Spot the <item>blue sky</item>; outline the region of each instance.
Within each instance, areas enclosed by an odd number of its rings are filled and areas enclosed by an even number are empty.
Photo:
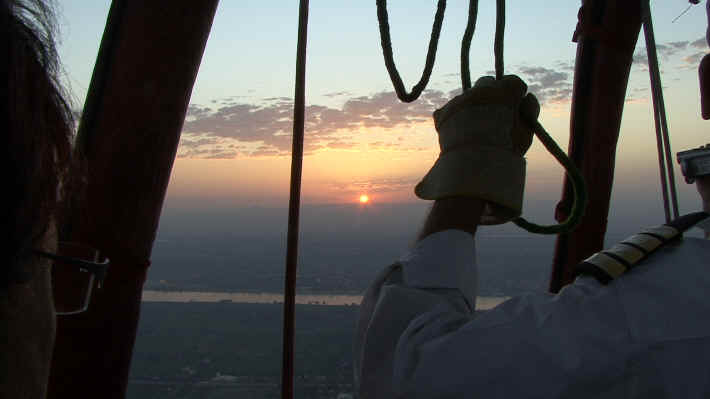
[[[465,27],[468,2],[448,1],[434,73],[421,101],[407,107],[395,101],[381,54],[374,1],[352,1],[312,0],[310,16],[307,79],[307,100],[312,124],[308,127],[304,180],[304,202],[347,202],[365,192],[378,202],[414,201],[412,187],[437,156],[436,137],[428,115],[453,95],[460,85],[459,68],[460,41]],[[205,197],[242,204],[260,202],[285,205],[288,181],[288,122],[293,87],[298,1],[273,1],[221,0],[195,85],[177,162],[174,167],[168,199]],[[505,50],[506,72],[520,74],[543,102],[541,120],[563,148],[567,146],[572,75],[576,45],[570,41],[577,19],[578,2],[566,0],[539,2],[508,1]],[[651,1],[674,152],[709,143],[709,122],[700,120],[697,63],[708,48],[702,42],[707,24],[703,5],[695,6],[675,23],[670,23],[689,3],[682,1]],[[660,215],[661,207],[647,68],[643,65],[644,40],[640,37],[630,81],[618,153],[613,212],[630,211]],[[77,108],[83,103],[110,2],[91,0],[64,0],[61,4],[62,43],[60,51]],[[407,88],[419,81],[436,1],[388,1],[395,60]],[[562,171],[538,143],[528,153],[527,203],[552,209],[561,189]],[[481,1],[477,27],[471,50],[471,69],[473,80],[493,69],[494,0]],[[682,210],[689,211],[697,208],[696,192],[678,178]],[[228,120],[232,122],[221,130],[214,127]]]
[[[268,97],[291,96],[297,22],[297,1],[232,1],[220,2],[193,96],[193,102],[202,103],[225,97],[227,93]],[[361,95],[391,89],[382,63],[374,1],[320,1],[310,1],[309,50],[308,56],[309,96],[312,102],[327,102],[323,95],[345,89]],[[576,22],[577,2],[567,0],[545,1],[546,7],[518,6],[513,2],[507,5],[506,62],[509,70],[522,65],[552,67],[557,62],[573,62],[576,45],[570,41]],[[95,57],[110,1],[64,0],[62,4],[64,37],[61,52],[76,93],[81,100],[87,87]],[[411,87],[419,77],[436,6],[436,1],[388,1],[395,56],[404,79]],[[466,1],[448,1],[432,85],[453,89],[458,85],[460,40],[465,26],[468,6]],[[704,35],[706,21],[702,6],[696,6],[674,24],[670,22],[687,4],[681,1],[652,3],[656,31],[659,43],[694,40]],[[494,1],[482,1],[479,7],[478,25],[471,49],[472,75],[477,76],[493,68],[492,48],[495,14]]]

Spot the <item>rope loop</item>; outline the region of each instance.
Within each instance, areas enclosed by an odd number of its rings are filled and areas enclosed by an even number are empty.
[[[407,103],[415,101],[422,93],[430,79],[434,64],[446,6],[446,0],[439,0],[430,37],[424,69],[418,83],[412,87],[411,92],[407,92],[394,60],[386,0],[376,0],[377,12],[381,42],[386,68],[398,98],[402,101]],[[471,43],[475,30],[478,11],[478,0],[469,0],[469,10],[467,23],[461,46],[461,70],[462,88],[464,92],[471,88],[469,57]],[[504,74],[504,58],[505,0],[496,0],[496,24],[494,48],[496,79],[501,79]]]
[[[400,75],[396,67],[393,55],[386,4],[386,0],[377,0],[377,12],[382,48],[386,67],[398,98],[405,103],[413,102],[419,97],[430,79],[433,68],[446,5],[446,0],[439,0],[437,6],[437,11],[435,16],[431,34],[423,73],[418,83],[412,88],[411,92],[407,92]]]
[[[446,0],[439,0],[430,38],[424,70],[420,81],[413,87],[411,92],[407,92],[394,62],[386,4],[386,0],[376,0],[381,43],[386,67],[398,98],[405,103],[412,102],[418,98],[426,86],[430,78],[433,68],[446,5]],[[583,177],[577,168],[567,156],[559,147],[537,120],[528,120],[527,123],[546,148],[558,161],[565,169],[571,180],[574,194],[574,200],[571,212],[568,218],[560,224],[545,226],[532,223],[521,217],[513,220],[516,225],[532,233],[541,234],[552,234],[567,233],[573,230],[581,221],[587,204],[587,194]],[[469,63],[469,55],[471,42],[475,31],[478,11],[478,0],[469,0],[468,20],[461,47],[461,71],[462,87],[464,91],[471,89],[471,81]],[[496,23],[494,49],[496,79],[502,79],[504,75],[504,42],[505,20],[505,0],[496,0]]]
[[[539,234],[565,234],[574,230],[581,221],[587,206],[588,200],[587,192],[583,176],[579,170],[564,152],[556,143],[540,123],[536,120],[533,121],[527,120],[525,122],[530,126],[535,134],[545,147],[564,168],[571,180],[574,196],[574,200],[570,214],[564,222],[554,225],[540,225],[532,223],[521,217],[513,220],[516,225],[532,233]]]

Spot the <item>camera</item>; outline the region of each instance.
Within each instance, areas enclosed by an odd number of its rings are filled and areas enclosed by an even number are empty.
[[[681,169],[687,183],[693,183],[696,177],[702,176],[710,174],[710,144],[706,144],[706,145],[692,150],[682,151],[677,153],[677,160],[681,167]]]

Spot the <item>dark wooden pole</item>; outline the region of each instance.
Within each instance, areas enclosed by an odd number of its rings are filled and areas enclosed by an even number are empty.
[[[218,0],[113,0],[81,121],[76,152],[85,158],[88,177],[85,200],[71,219],[71,239],[94,246],[109,256],[112,261],[104,286],[94,294],[89,310],[84,314],[59,318],[48,396],[52,398],[124,398],[140,308],[141,294],[169,178],[190,96],[217,6]]]
[[[550,288],[550,292],[556,292],[573,280],[574,268],[576,264],[602,249],[607,226],[607,220],[614,174],[615,156],[628,79],[634,51],[641,27],[640,0],[583,0],[579,15],[580,20],[574,37],[578,44],[575,68],[568,154],[573,162],[578,166],[588,187],[589,203],[581,223],[572,233],[559,235],[557,239]],[[571,209],[573,195],[570,179],[565,177],[562,198],[556,209],[556,220],[561,221],[566,219]]]
[[[704,120],[710,119],[710,54],[706,54],[702,59],[699,68],[699,79],[701,102],[701,115]],[[710,47],[710,2],[706,2],[706,12],[708,25],[706,29],[706,42]]]
[[[296,58],[296,74],[294,100],[293,127],[289,208],[287,238],[287,250],[285,267],[284,305],[282,337],[282,384],[281,389],[282,399],[293,399],[295,393],[294,370],[295,336],[295,302],[297,275],[301,186],[305,124],[305,95],[306,73],[307,39],[309,4],[309,0],[300,0]]]

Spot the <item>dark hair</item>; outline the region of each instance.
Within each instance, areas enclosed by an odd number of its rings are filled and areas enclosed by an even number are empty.
[[[51,219],[57,215],[61,198],[65,198],[71,159],[71,141],[73,129],[73,116],[59,80],[60,66],[55,45],[56,23],[53,4],[37,0],[0,0],[0,184],[6,193],[0,196],[0,218],[1,224],[0,239],[3,249],[0,267],[0,289],[6,288],[10,283],[27,281],[32,274],[21,266],[28,263],[32,248],[36,247],[46,232]]]

